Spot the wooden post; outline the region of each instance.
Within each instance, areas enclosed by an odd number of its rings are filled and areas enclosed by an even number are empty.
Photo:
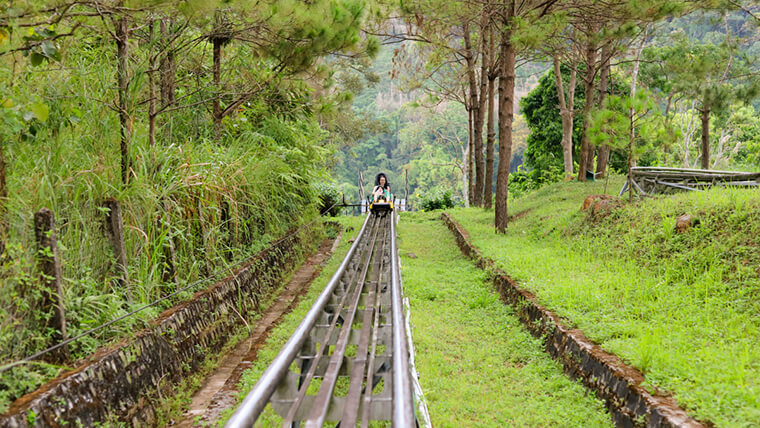
[[[55,221],[53,212],[47,208],[42,208],[34,216],[34,223],[35,233],[38,249],[38,267],[40,271],[43,288],[42,294],[43,298],[42,307],[44,312],[52,312],[48,325],[52,324],[54,331],[51,346],[66,340],[66,323],[61,279],[62,273],[57,246],[57,238],[55,232]],[[53,361],[62,362],[68,358],[67,346],[64,346],[49,354]]]
[[[165,267],[162,273],[162,281],[166,283],[175,281],[177,273],[177,266],[176,247],[174,243],[174,238],[171,233],[170,208],[165,198],[162,202],[163,210],[164,211],[163,216],[164,227],[167,228],[167,236],[163,246],[165,263]]]
[[[358,180],[360,207],[360,214],[364,214],[364,201],[365,199],[364,190],[363,175],[361,171],[359,171]]]
[[[119,276],[117,280],[120,287],[126,291],[126,296],[129,302],[133,301],[131,290],[129,284],[125,243],[123,229],[123,223],[122,214],[119,201],[115,199],[111,198],[104,201],[104,207],[107,209],[105,221],[106,225],[106,233],[113,249],[116,262],[116,269]]]
[[[404,211],[408,211],[408,200],[409,202],[408,196],[409,192],[408,179],[408,170],[404,169],[405,187],[405,191],[404,202],[405,208],[404,206]]]
[[[230,206],[227,200],[223,199],[221,203],[221,227],[223,227],[227,233],[226,234],[226,238],[224,241],[226,247],[225,252],[225,258],[228,262],[232,262],[232,253],[230,250],[234,245],[234,230],[231,218],[230,211]]]
[[[121,173],[122,183],[126,185],[129,177],[129,171],[131,167],[130,154],[130,148],[133,130],[132,110],[129,86],[130,82],[129,69],[129,37],[130,31],[128,18],[125,15],[118,18],[114,18],[114,23],[117,52],[118,107],[121,141],[120,145],[121,157]]]

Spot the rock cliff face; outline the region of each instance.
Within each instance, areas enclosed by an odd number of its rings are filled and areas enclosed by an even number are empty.
[[[241,316],[248,318],[259,311],[259,302],[275,291],[283,277],[289,273],[301,258],[301,244],[312,233],[302,232],[285,238],[257,255],[231,275],[203,291],[196,293],[192,299],[166,311],[146,329],[110,348],[99,351],[76,369],[66,373],[13,403],[7,413],[0,416],[0,427],[94,426],[99,423],[117,422],[130,426],[149,426],[155,424],[154,401],[185,377],[192,374],[200,367],[206,356],[220,350],[242,322]]]

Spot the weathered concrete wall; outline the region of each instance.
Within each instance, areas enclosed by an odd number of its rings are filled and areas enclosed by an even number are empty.
[[[547,352],[562,363],[567,373],[581,380],[586,387],[596,392],[597,396],[605,400],[617,426],[624,427],[705,427],[702,423],[693,419],[670,397],[650,393],[641,385],[645,376],[636,369],[623,363],[618,357],[607,352],[584,336],[582,331],[565,327],[557,315],[538,304],[534,295],[518,286],[516,282],[495,265],[493,260],[483,255],[470,241],[467,232],[445,212],[441,218],[453,233],[461,251],[482,269],[491,272],[494,276],[493,281],[503,300],[515,308],[515,312],[527,329],[537,337],[543,338]]]
[[[272,292],[301,259],[301,242],[313,235],[309,230],[277,242],[272,248],[260,253],[228,277],[205,290],[197,293],[188,301],[164,312],[146,329],[117,345],[100,351],[74,370],[64,374],[14,402],[7,413],[0,416],[0,427],[40,427],[81,426],[88,427],[101,423],[114,421],[133,426],[154,425],[155,417],[152,402],[184,378],[197,370],[208,354],[219,351],[242,322],[241,316],[248,318],[259,311],[259,302]]]

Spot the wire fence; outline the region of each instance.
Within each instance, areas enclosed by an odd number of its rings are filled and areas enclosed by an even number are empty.
[[[205,277],[191,283],[177,290],[150,303],[144,305],[130,312],[98,326],[92,328],[74,337],[67,339],[27,357],[5,365],[0,366],[0,374],[20,365],[30,362],[46,354],[59,349],[84,337],[88,336],[104,329],[116,323],[157,305],[182,293],[221,276],[223,274],[231,272],[249,262],[254,257],[252,256],[237,262],[216,271]],[[302,225],[297,229],[274,242],[271,243],[255,254],[260,254],[275,247],[282,242],[296,235],[319,220],[333,208],[338,204],[337,202],[324,212],[309,222]]]

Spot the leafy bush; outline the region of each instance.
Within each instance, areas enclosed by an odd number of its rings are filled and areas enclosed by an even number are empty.
[[[438,187],[431,190],[423,194],[420,198],[420,209],[424,211],[429,211],[441,209],[452,208],[457,205],[461,205],[461,203],[456,197],[452,197],[452,193],[451,190]]]
[[[342,200],[340,191],[335,184],[320,182],[314,185],[314,186],[319,198],[318,208],[321,215],[326,213],[333,217],[337,216],[340,211],[340,207],[338,205]]]
[[[510,196],[519,197],[523,195],[539,189],[545,185],[561,181],[564,175],[562,168],[555,165],[550,165],[543,169],[535,169],[527,172],[521,165],[517,171],[509,175],[509,188]]]

